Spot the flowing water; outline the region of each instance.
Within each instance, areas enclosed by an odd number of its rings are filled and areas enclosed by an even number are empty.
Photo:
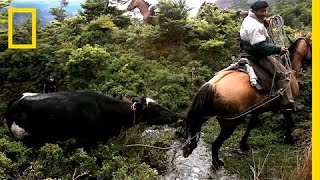
[[[158,178],[161,180],[235,180],[239,179],[236,174],[232,175],[222,168],[219,170],[214,172],[211,168],[211,151],[205,143],[201,137],[200,137],[197,148],[193,152],[189,157],[185,158],[183,157],[181,148],[179,148],[179,142],[178,140],[173,143],[172,147],[178,147],[173,149],[172,149],[167,152],[169,160],[167,171]],[[157,129],[158,130],[150,130],[150,129],[146,131],[149,137],[152,136],[156,136],[160,134],[164,131],[173,130],[169,128],[166,128],[161,130]]]
[[[173,149],[167,152],[170,159],[167,172],[162,176],[159,178],[162,180],[197,180],[208,179],[211,173],[211,158],[210,153],[206,147],[202,139],[203,138],[199,138],[198,146],[189,157],[185,158],[182,155],[182,151],[178,149]],[[177,141],[176,144],[178,144]]]

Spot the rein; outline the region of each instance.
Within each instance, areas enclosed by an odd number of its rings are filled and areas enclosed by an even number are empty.
[[[253,105],[246,110],[242,112],[238,113],[234,115],[226,116],[208,116],[204,118],[210,118],[214,117],[219,119],[228,120],[232,120],[237,119],[246,115],[263,106],[273,101],[279,97],[289,86],[290,82],[289,82],[287,86],[276,95],[269,99],[270,98],[265,98],[259,102]]]
[[[266,98],[257,103],[250,107],[246,110],[240,113],[230,116],[212,116],[220,119],[228,120],[232,120],[237,119],[246,115],[263,106],[270,102],[271,102],[280,96],[282,92],[283,93],[288,87],[288,85],[286,88],[281,91],[280,92],[280,93],[273,97],[269,99],[270,98]]]

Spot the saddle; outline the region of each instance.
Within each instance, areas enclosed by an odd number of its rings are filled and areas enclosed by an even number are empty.
[[[250,65],[254,69],[254,73],[255,71],[257,77],[258,77],[257,81],[258,83],[261,87],[261,89],[257,89],[266,92],[270,92],[271,90],[275,90],[275,86],[276,82],[273,82],[274,80],[272,76],[273,75],[270,75],[264,70],[259,66],[253,62],[249,57],[248,60],[248,61]]]
[[[222,71],[231,70],[239,70],[239,71],[247,73],[249,75],[249,79],[252,86],[263,93],[267,93],[271,91],[275,91],[275,82],[272,81],[274,80],[272,76],[273,75],[270,75],[256,64],[252,61],[254,57],[250,56],[251,57],[243,57],[235,59],[234,57],[233,61],[235,61],[228,67],[222,70]],[[274,92],[271,93],[274,94]]]

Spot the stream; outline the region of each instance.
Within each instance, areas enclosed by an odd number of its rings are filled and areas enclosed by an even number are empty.
[[[184,158],[182,154],[182,150],[178,148],[180,142],[178,140],[174,141],[172,147],[178,147],[167,151],[167,153],[169,160],[167,171],[163,174],[159,176],[159,180],[239,180],[238,176],[235,174],[229,174],[223,167],[219,170],[215,172],[211,169],[211,150],[208,145],[204,142],[202,138],[203,134],[201,134],[197,147],[189,157]],[[147,130],[149,135],[154,136],[161,134],[164,131],[168,131],[168,128],[163,129],[150,130]]]

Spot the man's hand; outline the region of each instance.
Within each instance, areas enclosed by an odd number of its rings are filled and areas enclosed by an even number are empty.
[[[272,17],[270,18],[265,19],[264,18],[263,23],[266,29],[269,29],[270,22]]]
[[[288,52],[288,49],[284,47],[281,47],[280,54],[281,55],[282,55]]]

